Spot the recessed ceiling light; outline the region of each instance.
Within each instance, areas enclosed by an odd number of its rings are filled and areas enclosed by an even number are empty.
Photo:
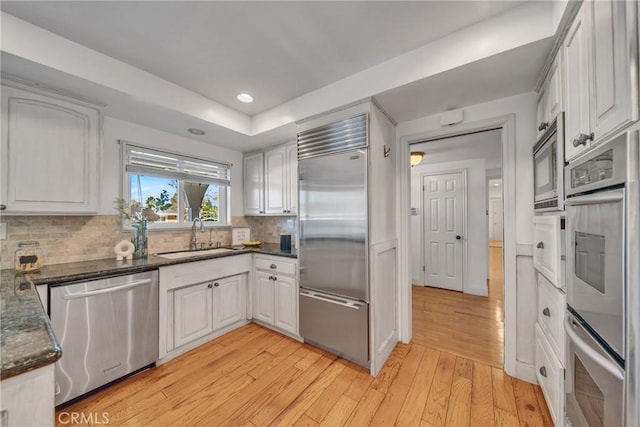
[[[495,183],[492,185],[496,187],[500,186],[500,183]]]
[[[240,93],[237,95],[237,99],[242,102],[245,103],[250,103],[254,101],[254,97],[247,93]]]
[[[206,132],[202,130],[194,128],[190,128],[189,127],[188,132],[194,135],[196,135],[200,136],[205,135]]]

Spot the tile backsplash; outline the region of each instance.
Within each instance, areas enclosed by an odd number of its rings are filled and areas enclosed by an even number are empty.
[[[112,249],[119,241],[130,238],[130,233],[121,231],[120,215],[96,215],[92,216],[2,216],[1,221],[7,224],[7,239],[0,241],[0,269],[13,268],[14,254],[20,241],[31,240],[38,241],[45,254],[45,264],[55,264],[86,260],[91,260],[115,257]],[[238,216],[231,219],[234,227],[251,227],[251,239],[277,243],[281,232],[295,232],[296,217],[246,217]],[[191,236],[190,229],[184,230],[150,231],[148,235],[149,253],[155,253],[189,248]],[[222,228],[211,231],[211,242],[220,242],[224,246],[231,245],[231,228]],[[208,230],[204,232],[198,232],[198,241],[209,242],[210,234]]]

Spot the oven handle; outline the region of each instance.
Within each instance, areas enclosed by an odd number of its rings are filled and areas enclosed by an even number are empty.
[[[564,205],[566,206],[587,205],[585,204],[605,203],[616,202],[624,200],[624,194],[621,190],[619,191],[613,191],[605,193],[590,195],[581,196],[573,198],[569,198],[565,200]]]
[[[570,315],[567,315],[564,322],[564,328],[572,342],[586,354],[592,360],[608,372],[620,380],[624,380],[624,374],[617,365],[596,351],[577,335],[573,329],[571,322]]]
[[[103,289],[75,294],[69,294],[63,295],[62,299],[69,300],[83,298],[124,290],[144,285],[150,284],[152,281],[150,278],[141,280],[118,286],[105,288]]]

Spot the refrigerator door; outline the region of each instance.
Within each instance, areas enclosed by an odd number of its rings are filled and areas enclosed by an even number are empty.
[[[339,356],[365,367],[369,368],[368,337],[368,304],[358,301],[301,289],[299,302],[300,314],[300,320],[299,331],[304,341],[325,349]]]
[[[300,287],[369,302],[367,268],[367,234],[368,230],[366,172],[367,159],[365,150],[356,150],[349,152],[301,160],[299,164],[299,195],[300,246],[299,251],[300,273]]]

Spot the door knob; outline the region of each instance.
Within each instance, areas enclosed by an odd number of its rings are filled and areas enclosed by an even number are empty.
[[[539,371],[540,373],[543,377],[547,377],[547,374],[545,366],[541,366],[543,367],[540,367]]]
[[[544,249],[544,243],[541,241],[537,243],[536,248],[540,249]]]
[[[462,238],[462,236],[458,235],[456,235],[456,240],[461,240]]]

